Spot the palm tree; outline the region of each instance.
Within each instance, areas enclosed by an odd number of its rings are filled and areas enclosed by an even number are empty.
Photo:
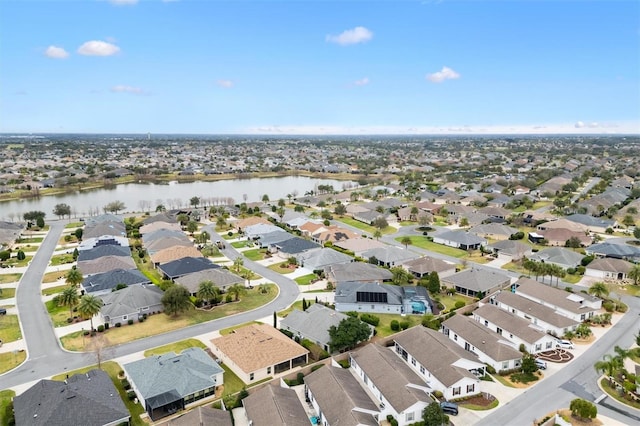
[[[380,229],[376,229],[373,234],[373,236],[377,241],[382,235],[382,233]]]
[[[618,358],[619,359],[622,364],[626,358],[630,357],[631,353],[631,351],[626,349],[621,348],[621,347],[616,345],[614,348],[614,352],[616,353],[616,358]]]
[[[241,295],[242,295],[246,294],[246,290],[245,287],[239,284],[234,284],[234,285],[228,288],[227,291],[229,294],[233,294],[234,295],[234,299],[235,301],[239,301]]]
[[[609,354],[605,354],[602,361],[599,361],[594,364],[594,368],[599,372],[607,374],[610,387],[612,384],[612,377],[618,369],[622,367],[622,363],[620,359]]]
[[[75,267],[71,268],[66,275],[65,280],[66,283],[74,287],[77,287],[83,280],[83,275],[81,271]]]
[[[65,288],[59,297],[59,304],[63,306],[68,306],[70,310],[70,318],[74,317],[73,316],[73,307],[78,304],[79,298],[76,287],[70,285],[69,287]]]
[[[640,281],[640,264],[637,264],[632,267],[632,269],[628,272],[627,276],[632,279],[633,279],[633,285],[638,285],[638,281]]]
[[[410,237],[408,236],[406,236],[401,239],[401,245],[402,243],[405,247],[406,250],[409,247],[407,246],[412,244],[412,241]]]
[[[592,295],[601,299],[606,298],[609,294],[609,290],[605,283],[601,282],[596,282],[589,288],[588,293]]]
[[[84,318],[89,318],[91,322],[91,329],[93,332],[93,316],[100,312],[103,305],[102,300],[92,295],[85,295],[80,298],[78,309],[78,313]]]
[[[198,289],[197,296],[204,301],[210,304],[211,300],[215,299],[219,293],[219,289],[215,286],[213,282],[209,280],[200,283]]]
[[[238,272],[239,272],[241,267],[244,265],[244,261],[242,257],[240,256],[239,256],[234,259],[233,265],[237,273]]]

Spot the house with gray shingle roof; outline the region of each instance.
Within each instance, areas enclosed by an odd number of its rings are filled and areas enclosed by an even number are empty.
[[[306,412],[302,404],[295,391],[292,389],[269,384],[253,392],[247,397],[242,400],[246,415],[245,424],[253,426],[309,426],[310,422]]]
[[[640,262],[640,248],[624,244],[618,244],[607,242],[602,242],[604,243],[595,244],[585,249],[587,254],[602,257],[614,258],[627,260],[635,262]]]
[[[511,280],[509,276],[496,272],[484,269],[468,269],[446,277],[441,280],[442,286],[453,287],[458,293],[472,297],[482,297],[507,287],[511,284]]]
[[[161,301],[163,294],[162,290],[154,285],[145,286],[143,285],[135,285],[113,292],[99,296],[103,303],[103,307],[98,315],[99,320],[103,323],[108,323],[113,326],[117,323],[124,323],[131,319],[135,321],[145,314],[149,315],[155,313],[162,312],[164,308]]]
[[[600,258],[594,260],[587,265],[585,275],[601,279],[606,279],[623,280],[628,278],[628,273],[633,269],[634,265],[626,260],[611,258]]]
[[[156,420],[184,409],[187,405],[208,397],[215,395],[216,388],[223,385],[223,369],[201,348],[194,347],[183,350],[178,356],[173,352],[146,358],[123,365],[123,369],[138,399],[152,420]]]
[[[184,286],[194,297],[197,293],[201,282],[210,281],[223,292],[228,288],[236,284],[245,285],[245,279],[223,268],[217,268],[215,269],[208,269],[184,275],[175,279],[175,283]]]
[[[112,245],[100,245],[93,248],[85,250],[79,251],[77,261],[79,262],[93,260],[105,256],[116,256],[131,257],[131,251],[128,246]]]
[[[63,381],[41,380],[24,392],[13,399],[13,403],[16,425],[42,426],[65,425],[109,426],[129,423],[130,414],[109,376],[101,370],[95,369],[83,374],[76,374]]]
[[[484,375],[486,365],[480,361],[476,355],[460,347],[446,336],[439,332],[423,327],[417,326],[397,334],[393,337],[395,354],[421,378],[432,391],[440,391],[447,400],[480,394],[480,381],[473,372]]]
[[[553,349],[555,346],[556,338],[551,335],[546,333],[542,328],[513,313],[509,312],[494,305],[486,304],[473,311],[473,319],[501,336],[519,348],[521,343],[529,353],[535,354]]]
[[[349,317],[337,311],[329,308],[319,303],[315,303],[304,311],[298,310],[293,310],[284,318],[280,322],[280,328],[292,332],[296,336],[307,339],[315,343],[321,347],[327,352],[331,352],[330,343],[331,339],[329,333],[329,329],[333,326],[338,327],[341,321]]]
[[[391,268],[409,260],[417,259],[419,255],[408,250],[393,246],[386,245],[388,246],[368,250],[362,253],[362,257],[369,259],[375,258],[378,265]]]
[[[404,426],[414,423],[420,419],[423,411],[433,400],[430,395],[432,388],[401,359],[395,355],[391,349],[374,344],[370,344],[350,354],[350,367],[357,377],[360,383],[372,393],[379,397],[380,418],[384,419],[388,415],[392,415],[398,422],[399,426]]]
[[[220,268],[220,266],[203,257],[185,257],[166,263],[162,264],[157,267],[164,275],[167,278],[172,280],[188,274],[205,270]]]
[[[440,244],[465,250],[469,250],[478,249],[482,246],[487,245],[487,240],[476,235],[462,230],[456,230],[454,231],[446,231],[433,236],[433,242]]]
[[[442,333],[462,348],[477,355],[480,361],[492,366],[498,372],[515,369],[520,367],[522,362],[522,353],[517,350],[512,343],[502,338],[502,336],[490,330],[468,316],[460,315],[455,315],[442,323]]]
[[[583,255],[574,251],[573,250],[561,247],[551,247],[532,254],[529,259],[536,261],[553,264],[566,269],[570,268],[574,268],[580,265],[583,257]]]
[[[497,223],[490,223],[488,224],[482,224],[472,227],[469,232],[483,238],[489,238],[495,240],[508,240],[510,236],[518,232],[518,229],[505,225]]]
[[[297,237],[296,237],[275,243],[272,245],[278,252],[280,257],[288,258],[313,249],[319,248],[320,246],[314,242]]]
[[[117,269],[111,271],[86,277],[81,284],[86,293],[97,295],[109,293],[120,284],[129,285],[139,285],[150,284],[151,282],[148,278],[137,269]]]
[[[350,263],[354,260],[351,256],[329,248],[318,248],[310,250],[297,254],[296,257],[297,261],[300,266],[313,271],[318,270],[322,270],[327,267],[333,265]]]
[[[377,282],[390,281],[393,277],[393,275],[390,271],[371,264],[360,262],[353,262],[346,264],[337,264],[331,265],[325,268],[325,274],[328,281],[336,285],[342,282],[360,281],[363,282]]]
[[[452,275],[456,272],[456,265],[445,261],[428,256],[422,257],[404,262],[402,266],[416,277],[421,278],[427,276],[432,272],[436,272],[440,278]]]
[[[225,426],[233,426],[233,423],[231,415],[231,410],[225,410],[213,408],[210,406],[198,406],[176,417],[171,418],[165,422],[159,423],[155,423],[156,426],[202,426],[206,425]]]
[[[532,248],[531,246],[518,241],[510,240],[502,240],[504,241],[499,241],[488,246],[499,259],[504,259],[508,261],[514,261],[519,260],[532,254]]]
[[[376,426],[380,423],[376,420],[380,413],[378,406],[361,386],[350,370],[331,365],[318,369],[305,377],[305,387],[309,399],[320,419],[319,424],[346,426]]]
[[[398,314],[423,314],[432,312],[432,303],[425,288],[421,286],[399,286],[386,284],[363,282],[342,282],[337,285],[335,293],[335,310],[342,312],[348,312],[352,311],[361,312]]]
[[[607,228],[614,228],[617,226],[617,222],[614,220],[606,219],[589,215],[581,214],[574,214],[566,217],[566,220],[586,226],[589,232],[604,233]]]
[[[124,236],[120,236],[104,235],[97,237],[88,238],[83,234],[83,239],[77,247],[78,251],[81,252],[85,250],[89,250],[101,246],[114,245],[116,246],[129,247],[129,242],[128,238]]]

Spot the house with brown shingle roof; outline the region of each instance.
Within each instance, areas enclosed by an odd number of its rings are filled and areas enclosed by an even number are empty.
[[[324,244],[328,242],[335,243],[351,239],[360,238],[360,235],[350,230],[333,225],[318,232],[312,234],[312,241],[320,244]]]
[[[253,225],[262,224],[269,225],[272,223],[266,219],[262,217],[256,216],[252,216],[241,220],[234,224],[238,232],[242,232],[246,228]]]
[[[444,335],[448,337],[459,346],[477,355],[480,361],[492,366],[498,372],[512,370],[520,367],[522,360],[522,353],[515,348],[512,343],[505,340],[498,334],[490,330],[467,316],[461,315],[455,315],[442,323],[442,331]]]
[[[159,265],[181,259],[187,257],[203,257],[202,253],[195,247],[187,245],[185,246],[180,245],[178,246],[172,246],[161,250],[156,252],[150,256],[151,260],[154,265]]]
[[[395,355],[391,349],[374,344],[369,344],[357,351],[350,353],[350,368],[355,374],[362,386],[378,397],[380,413],[380,418],[384,419],[388,415],[392,415],[398,422],[400,426],[412,424],[419,420],[424,409],[433,401],[429,394],[432,390],[418,374],[401,359]]]
[[[182,231],[180,224],[176,222],[169,222],[157,221],[141,226],[139,230],[140,234],[144,235],[158,230],[163,229],[178,231]]]
[[[434,391],[440,391],[447,400],[474,395],[480,393],[480,381],[473,373],[474,371],[484,376],[485,366],[476,355],[460,347],[443,334],[425,327],[417,326],[396,334],[394,338],[394,350],[396,355],[425,381],[427,386]]]
[[[85,276],[103,273],[119,269],[129,270],[130,269],[137,269],[134,260],[129,256],[115,256],[109,255],[90,260],[77,262],[77,267],[83,274]]]
[[[547,245],[552,246],[560,246],[564,247],[569,239],[576,238],[580,241],[580,246],[586,247],[592,244],[593,240],[590,236],[586,235],[585,232],[574,231],[564,228],[553,228],[540,231],[536,234],[542,235],[547,241]]]
[[[634,265],[626,260],[611,258],[600,258],[594,260],[586,266],[585,275],[602,279],[608,279],[623,280],[628,278],[628,273],[633,269]]]
[[[211,340],[213,347],[213,353],[222,360],[245,383],[249,384],[289,370],[293,368],[307,363],[309,351],[296,343],[278,330],[266,324],[253,324],[236,329],[232,333]]]
[[[452,275],[456,272],[456,265],[445,261],[428,256],[424,256],[417,259],[410,260],[403,263],[402,267],[404,268],[415,276],[421,278],[435,271],[440,278]]]

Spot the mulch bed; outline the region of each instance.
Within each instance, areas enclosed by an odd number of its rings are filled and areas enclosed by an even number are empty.
[[[460,405],[463,406],[466,404],[471,404],[484,407],[491,405],[495,399],[494,395],[488,394],[480,394],[464,400],[459,402]],[[488,396],[489,397],[485,397],[485,395]]]
[[[538,354],[537,358],[543,360],[556,363],[566,363],[570,361],[574,358],[573,354],[561,348],[551,350],[547,351]]]

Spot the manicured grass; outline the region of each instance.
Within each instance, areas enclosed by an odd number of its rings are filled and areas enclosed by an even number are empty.
[[[0,274],[0,284],[5,284],[9,283],[18,282],[19,281],[23,274],[21,273],[9,273],[7,274]]]
[[[458,405],[461,407],[472,410],[477,411],[483,411],[492,409],[498,406],[499,402],[496,398],[495,400],[491,402],[492,403],[486,406],[471,404],[465,404],[464,402],[460,402]]]
[[[285,318],[289,313],[295,309],[300,310],[302,310],[302,301],[300,300],[295,302],[290,306],[290,307],[284,310],[278,312],[277,315],[282,318]]]
[[[267,250],[265,249],[252,249],[242,252],[243,257],[244,255],[248,260],[256,261],[262,260],[265,258]]]
[[[24,362],[27,354],[26,351],[19,351],[15,353],[12,351],[0,353],[0,374],[4,373],[11,370],[15,368]]]
[[[221,236],[226,240],[228,240],[235,239],[239,237],[239,235],[238,233],[234,233],[230,236],[226,233],[225,233]]]
[[[632,401],[626,399],[618,393],[617,389],[609,385],[609,380],[603,377],[600,381],[600,384],[603,389],[609,396],[613,398],[617,401],[621,403],[632,407],[636,409],[640,409],[640,402]]]
[[[137,267],[151,282],[157,285],[162,281],[162,275],[153,265],[148,254],[145,254],[144,258],[141,259],[137,254],[137,250],[134,250],[133,256],[132,256]]]
[[[517,386],[515,386],[508,380],[504,377],[498,374],[494,374],[496,375],[491,376],[503,385],[507,387],[515,388]]]
[[[12,398],[16,396],[15,392],[11,390],[4,390],[0,392],[0,426],[9,426],[9,420],[13,414],[7,411],[10,410]]]
[[[69,286],[65,284],[66,285],[61,285],[53,287],[46,288],[42,290],[42,295],[46,296],[55,294],[60,293],[66,288]]]
[[[364,223],[349,217],[338,218],[337,220],[351,226],[366,232],[373,236],[377,228],[373,226]],[[383,234],[391,234],[397,232],[396,228],[388,226],[380,231]]]
[[[11,258],[6,261],[3,262],[3,264],[9,266],[20,267],[27,266],[33,257],[33,256],[28,255],[27,256],[25,252],[25,259],[21,260],[18,260],[16,256],[11,257]]]
[[[31,237],[27,238],[20,238],[17,242],[18,244],[22,244],[41,243],[44,239],[44,237]]]
[[[530,272],[523,268],[520,262],[510,262],[505,264],[500,268],[507,270],[519,273],[523,275],[527,275],[527,277],[530,273]]]
[[[124,389],[118,375],[122,368],[119,364],[113,361],[109,361],[101,363],[101,369],[109,375],[121,398],[131,415],[131,420],[130,424],[133,426],[146,426],[149,424],[140,419],[140,415],[144,413],[144,410],[140,403],[136,404],[127,397],[127,393]],[[71,376],[75,374],[81,374],[97,368],[97,364],[91,366],[54,376],[51,380],[61,381],[65,380],[67,375]]]
[[[379,324],[376,328],[377,332],[377,336],[384,337],[397,333],[397,331],[392,331],[390,325],[392,320],[395,320],[399,322],[405,321],[409,321],[409,328],[422,323],[421,322],[422,317],[419,315],[408,315],[404,316],[393,314],[381,314],[375,313],[371,315],[381,318]]]
[[[65,277],[65,272],[67,271],[52,271],[54,272],[49,272],[44,274],[42,281],[42,283],[49,283],[57,281],[60,279],[64,279]]]
[[[318,278],[317,275],[313,274],[308,274],[297,278],[296,277],[294,281],[299,285],[308,285],[314,280]]]
[[[0,340],[5,343],[12,342],[18,340],[22,337],[19,322],[17,315],[0,315]]]
[[[69,325],[67,321],[69,317],[69,307],[65,306],[58,306],[53,299],[44,303],[55,327],[59,327]]]
[[[254,245],[249,242],[244,240],[240,241],[235,241],[231,243],[231,246],[237,249],[247,247],[253,246]]]
[[[410,236],[411,241],[414,246],[431,251],[442,254],[458,258],[468,257],[469,253],[463,250],[438,244],[428,240],[426,236]],[[398,237],[395,241],[401,242],[403,237]]]
[[[7,288],[3,287],[2,289],[2,293],[0,295],[0,299],[4,299],[13,298],[15,295],[16,289],[14,288]]]
[[[192,308],[192,309],[175,317],[161,313],[149,316],[144,322],[131,325],[124,325],[118,328],[112,326],[105,333],[111,345],[116,345],[186,327],[192,325],[217,319],[252,310],[269,302],[277,296],[276,286],[272,284],[266,284],[270,291],[265,294],[260,292],[258,287],[247,291],[246,295],[241,297],[239,302],[226,303],[216,307],[209,311]],[[83,351],[84,341],[92,338],[86,336],[83,340],[82,332],[74,332],[61,338],[62,345],[68,350],[75,351]],[[66,323],[68,308],[67,313],[63,315]]]
[[[192,338],[154,348],[144,351],[144,357],[148,357],[156,355],[159,355],[170,352],[181,353],[185,349],[193,347],[198,347],[202,349],[207,349],[206,345],[199,340]]]
[[[484,264],[494,260],[494,258],[486,254],[483,255],[480,251],[473,251],[472,253],[471,251],[469,257],[466,258],[466,260],[480,264]]]
[[[74,229],[80,228],[84,226],[84,222],[77,221],[79,222],[72,222],[65,225],[65,229]]]
[[[223,397],[225,396],[234,394],[242,390],[245,386],[244,382],[228,367],[224,363],[220,364],[224,371],[224,380]]]
[[[288,274],[293,272],[296,270],[293,268],[289,268],[289,264],[288,261],[284,261],[279,263],[268,266],[268,268],[272,270],[281,274]]]
[[[231,327],[219,330],[220,335],[227,335],[231,333],[233,331],[240,328],[253,324],[261,324],[260,322],[256,321],[251,321],[249,322],[248,322]]]
[[[452,295],[438,295],[440,303],[444,305],[447,310],[451,311],[455,306],[455,302],[461,301],[465,303],[465,305],[472,303],[474,299],[469,297],[458,294]]]
[[[63,254],[55,255],[51,257],[50,265],[53,266],[72,263],[75,261],[72,253],[68,253],[70,254]]]
[[[68,244],[77,243],[78,241],[76,236],[71,234],[67,234],[60,237],[58,241],[58,246],[65,246]]]
[[[567,283],[574,284],[578,283],[583,277],[583,275],[579,275],[575,274],[575,275],[570,274],[566,274],[564,278],[561,279],[561,281],[563,281]]]

